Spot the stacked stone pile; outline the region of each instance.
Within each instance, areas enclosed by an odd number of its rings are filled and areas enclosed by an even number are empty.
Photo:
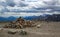
[[[20,17],[15,21],[11,22],[7,25],[4,26],[4,28],[20,28],[31,27],[35,26],[33,21],[28,20],[24,20],[24,19]]]

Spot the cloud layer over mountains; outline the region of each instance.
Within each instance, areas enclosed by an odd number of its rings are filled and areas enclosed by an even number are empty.
[[[5,12],[5,11],[9,12],[7,11],[13,12],[11,11],[15,12],[16,10],[16,12],[20,11],[18,12],[23,11],[60,11],[60,1],[58,0],[0,0],[0,12]]]
[[[59,13],[60,12],[60,0],[0,0],[0,14],[1,14],[0,16],[4,14],[4,12],[32,12],[33,13],[33,12],[41,12],[42,13],[42,12],[46,12],[49,13],[50,12],[50,13]],[[3,13],[3,14],[2,14]]]

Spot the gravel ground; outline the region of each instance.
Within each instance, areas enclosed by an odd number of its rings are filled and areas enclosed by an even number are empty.
[[[8,22],[4,22],[6,23],[0,23],[0,28],[1,26],[0,31],[0,37],[60,37],[60,22],[37,22],[36,21],[37,25],[40,25],[40,28],[34,27],[29,27],[22,29],[14,29],[2,28],[2,26],[5,26],[3,25],[8,24]],[[25,30],[27,33],[27,35],[20,35],[19,32],[20,31],[22,30]],[[8,31],[17,31],[17,33],[15,34],[8,34]]]

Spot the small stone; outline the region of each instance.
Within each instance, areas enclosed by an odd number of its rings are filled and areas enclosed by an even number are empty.
[[[41,25],[37,25],[37,28],[40,28]]]
[[[27,32],[25,30],[21,30],[20,33],[20,35],[27,35]]]
[[[8,34],[16,34],[18,32],[14,31],[8,31]]]
[[[1,28],[0,27],[0,31],[3,31],[5,29]]]

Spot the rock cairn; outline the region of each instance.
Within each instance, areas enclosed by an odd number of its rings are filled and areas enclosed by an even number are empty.
[[[13,21],[9,23],[9,24],[4,26],[4,28],[20,28],[31,27],[35,26],[33,21],[22,19],[24,18],[19,17],[16,21]]]

